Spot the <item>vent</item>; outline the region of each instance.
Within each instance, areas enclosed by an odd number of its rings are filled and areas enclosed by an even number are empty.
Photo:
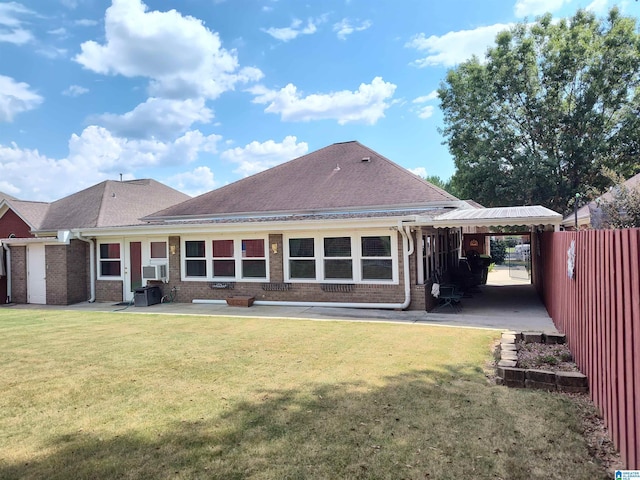
[[[371,161],[371,157],[369,156],[365,156],[367,157],[362,157],[361,162],[365,163],[369,163]]]
[[[166,264],[162,264],[158,265],[150,265],[142,267],[142,278],[145,280],[158,280],[167,281],[168,277],[168,268]]]

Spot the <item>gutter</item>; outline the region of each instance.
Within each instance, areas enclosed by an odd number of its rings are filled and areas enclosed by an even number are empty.
[[[4,300],[5,303],[10,303],[11,301],[12,290],[11,273],[11,257],[10,250],[7,244],[0,242],[6,253],[6,266],[7,288],[7,294]]]
[[[286,306],[309,307],[361,308],[404,310],[411,304],[411,294],[409,258],[414,252],[414,243],[408,226],[403,227],[400,222],[397,227],[392,227],[401,234],[403,243],[404,278],[405,296],[404,302],[400,303],[367,303],[345,302],[306,302],[284,301],[263,301],[257,300],[253,304],[259,306]],[[227,300],[195,299],[191,303],[198,304],[225,304]]]
[[[90,297],[88,300],[89,304],[95,302],[96,298],[96,286],[95,263],[95,245],[94,240],[84,237],[80,233],[76,233],[75,236],[78,240],[85,242],[89,244],[90,254]]]

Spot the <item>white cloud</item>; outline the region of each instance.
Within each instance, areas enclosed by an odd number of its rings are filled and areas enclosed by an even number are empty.
[[[35,109],[43,101],[43,97],[32,91],[29,85],[21,82],[17,82],[11,77],[0,75],[0,122],[12,122],[15,115],[26,111]]]
[[[438,92],[437,90],[433,90],[428,94],[427,95],[418,97],[413,100],[412,103],[418,104],[423,103],[434,100],[438,98]]]
[[[33,38],[32,32],[22,27],[23,22],[18,17],[21,15],[33,15],[32,11],[17,2],[10,2],[6,3],[0,3],[0,42],[5,42],[20,45],[30,42]]]
[[[541,15],[547,13],[547,12],[552,13],[561,9],[563,4],[572,2],[569,0],[518,0],[514,7],[514,14],[518,17],[524,17],[530,15]]]
[[[261,86],[248,90],[255,95],[253,103],[268,104],[264,112],[280,114],[283,121],[306,121],[328,119],[335,119],[341,125],[351,122],[360,122],[373,125],[384,116],[384,111],[391,105],[388,101],[394,94],[396,85],[385,81],[380,77],[376,77],[370,84],[361,84],[356,92],[346,90],[324,94],[311,94],[303,97],[294,85],[290,84],[278,91],[268,89]]]
[[[74,24],[80,26],[89,27],[98,25],[99,22],[96,21],[91,19],[79,19],[74,22]]]
[[[429,106],[424,106],[417,109],[417,113],[418,117],[422,119],[426,119],[430,118],[433,114],[434,110],[434,106],[428,105]]]
[[[347,18],[344,18],[339,22],[333,25],[333,31],[337,33],[337,37],[341,40],[345,40],[347,36],[355,32],[363,31],[371,27],[372,23],[368,20],[363,21],[352,25],[352,21]]]
[[[77,97],[89,92],[89,89],[86,88],[78,85],[72,85],[65,89],[62,93],[63,95],[73,97]]]
[[[56,29],[50,30],[46,33],[48,33],[52,35],[61,36],[66,36],[67,34],[67,32],[65,28],[63,27],[61,27]]]
[[[209,191],[217,187],[214,174],[208,166],[200,166],[190,171],[177,174],[166,179],[164,182],[165,183],[182,192],[192,196],[196,196]]]
[[[305,142],[297,142],[297,137],[293,136],[287,136],[280,144],[271,140],[262,143],[255,141],[251,142],[244,147],[238,147],[221,152],[220,158],[240,165],[234,172],[248,176],[260,172],[289,160],[296,158],[307,153],[309,145]]]
[[[317,24],[322,23],[322,19],[318,20],[308,19],[306,25],[304,25],[301,19],[294,19],[289,27],[277,28],[273,27],[261,30],[274,38],[281,41],[286,42],[294,39],[300,35],[308,35],[316,33],[317,29]]]
[[[81,44],[81,52],[74,59],[86,68],[100,74],[118,74],[127,77],[145,77],[151,79],[150,90],[152,95],[176,98],[191,98],[195,97],[216,98],[223,92],[233,89],[236,84],[257,81],[263,76],[259,69],[251,67],[240,68],[236,53],[223,48],[218,34],[207,29],[200,20],[190,16],[183,16],[175,10],[165,12],[151,11],[139,0],[113,0],[113,4],[107,9],[105,17],[105,44],[89,41]]]
[[[419,51],[428,53],[426,57],[416,60],[413,64],[418,67],[437,66],[451,67],[461,63],[476,55],[481,61],[484,57],[487,48],[493,44],[498,33],[511,28],[514,24],[496,24],[471,30],[449,32],[441,36],[434,35],[427,37],[422,33],[414,36],[404,47],[413,48]]]
[[[608,9],[608,0],[595,0],[586,7],[586,10],[590,11],[598,15],[602,15],[606,13]]]
[[[122,115],[106,114],[97,117],[99,123],[118,136],[140,138],[157,138],[166,139],[173,138],[189,129],[194,122],[207,123],[214,117],[212,110],[206,107],[204,99],[171,100],[152,97],[137,106],[132,110]]]
[[[427,171],[425,167],[419,167],[412,169],[407,169],[411,172],[420,177],[425,178],[427,177]]]

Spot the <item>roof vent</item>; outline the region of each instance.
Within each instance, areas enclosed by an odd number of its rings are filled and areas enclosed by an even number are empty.
[[[371,161],[371,157],[369,156],[365,156],[367,157],[362,157],[361,161],[367,163]]]

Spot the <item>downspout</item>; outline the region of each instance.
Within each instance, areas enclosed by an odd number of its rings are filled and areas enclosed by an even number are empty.
[[[10,249],[7,244],[1,243],[6,253],[6,265],[7,287],[7,294],[4,300],[7,304],[11,302],[12,289],[11,274],[11,258]]]
[[[96,298],[96,291],[95,258],[95,252],[94,243],[93,239],[89,239],[85,237],[83,237],[80,233],[76,233],[76,239],[80,240],[89,244],[90,254],[90,297],[88,300],[89,304],[95,302]]]
[[[306,302],[284,301],[263,301],[257,300],[253,304],[259,306],[286,306],[309,307],[325,307],[348,308],[359,308],[404,310],[411,304],[411,294],[409,257],[414,251],[414,243],[410,233],[409,227],[405,226],[404,229],[400,223],[397,227],[393,227],[401,234],[403,243],[403,248],[405,299],[403,303],[366,303],[344,302]],[[197,299],[193,299],[191,303],[198,304],[225,304],[226,300]]]

